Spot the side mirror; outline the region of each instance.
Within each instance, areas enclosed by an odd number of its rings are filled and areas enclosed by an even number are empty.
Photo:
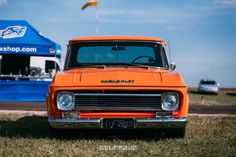
[[[175,63],[171,63],[169,66],[169,68],[171,71],[175,70],[176,66],[176,64]]]
[[[52,69],[55,69],[55,62],[50,60],[46,60],[45,63],[45,72],[48,73],[52,71]]]

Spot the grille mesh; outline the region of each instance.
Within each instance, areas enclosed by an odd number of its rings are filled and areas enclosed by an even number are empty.
[[[138,110],[160,110],[161,108],[161,95],[159,94],[120,94],[122,93],[116,94],[111,94],[85,93],[78,93],[76,94],[75,95],[75,103],[76,109],[87,110]]]

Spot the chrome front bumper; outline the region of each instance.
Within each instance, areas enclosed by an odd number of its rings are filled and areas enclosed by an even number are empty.
[[[156,118],[136,119],[135,118],[135,123],[134,128],[155,128],[159,129],[164,128],[181,128],[185,127],[188,121],[188,118],[186,117],[179,118],[167,117],[156,117]],[[86,129],[93,128],[95,129],[102,128],[101,126],[102,118],[98,119],[77,119],[69,118],[59,119],[49,118],[48,121],[50,123],[51,127],[61,129],[82,129],[82,128]]]

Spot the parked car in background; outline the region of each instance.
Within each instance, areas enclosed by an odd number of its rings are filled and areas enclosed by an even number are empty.
[[[199,93],[203,93],[214,94],[218,95],[219,89],[219,85],[215,80],[203,79],[199,82],[198,91]]]

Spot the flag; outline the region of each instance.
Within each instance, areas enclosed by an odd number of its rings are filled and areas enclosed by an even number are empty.
[[[86,3],[81,9],[82,10],[83,10],[90,6],[98,6],[99,2],[99,0],[91,0],[91,1]]]

